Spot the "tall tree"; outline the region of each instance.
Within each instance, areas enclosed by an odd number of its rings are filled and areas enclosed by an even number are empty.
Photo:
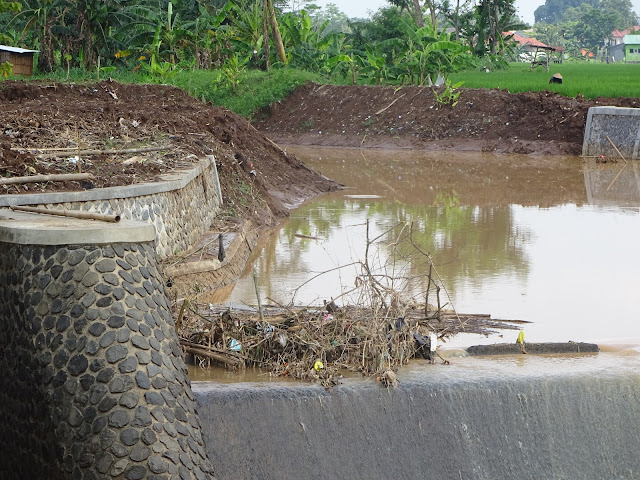
[[[592,8],[583,14],[581,18],[575,26],[578,39],[582,42],[582,46],[592,51],[595,51],[604,45],[605,40],[610,37],[616,24],[617,17],[614,12],[607,12],[597,8]]]
[[[545,4],[537,8],[534,12],[535,22],[537,23],[541,22],[551,24],[561,22],[567,9],[571,7],[578,7],[583,4],[596,5],[600,0],[546,0]]]
[[[498,47],[502,40],[502,32],[512,29],[515,23],[520,23],[515,13],[515,0],[481,0],[479,4],[476,8],[476,23],[477,49],[484,49],[485,44],[489,51],[489,53],[493,55],[497,53]]]
[[[284,64],[288,63],[285,50],[278,24],[275,13],[273,2],[272,0],[265,0],[265,9],[266,9],[271,27],[271,31],[273,38],[277,56],[280,62]]]

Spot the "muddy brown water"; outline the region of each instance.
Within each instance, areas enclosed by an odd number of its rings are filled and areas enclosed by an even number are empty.
[[[515,341],[516,331],[485,337],[460,335],[449,342],[442,354],[452,361],[448,366],[415,361],[398,372],[399,388],[384,390],[373,379],[349,378],[331,391],[302,382],[283,382],[257,370],[235,373],[222,370],[190,370],[207,448],[218,478],[311,479],[386,479],[391,478],[492,479],[638,478],[637,450],[640,413],[640,338],[637,241],[639,232],[640,174],[637,164],[598,164],[573,157],[555,158],[303,148],[289,148],[310,165],[349,188],[305,203],[254,254],[247,269],[226,302],[256,304],[250,267],[258,269],[261,297],[287,303],[295,291],[296,303],[318,303],[353,286],[355,270],[343,269],[322,276],[317,273],[354,261],[363,254],[365,240],[364,221],[370,220],[372,238],[399,222],[417,222],[419,240],[432,255],[453,303],[460,312],[490,313],[492,317],[533,321],[525,329],[528,341],[594,341],[603,347],[599,354],[527,355],[464,357],[464,347],[471,344]],[[376,263],[384,266],[393,255],[394,235],[383,235],[376,250]],[[420,276],[427,267],[417,257],[412,264],[396,262],[397,270]],[[407,285],[407,291],[421,292],[425,284],[418,281]]]
[[[581,341],[603,344],[640,344],[640,315],[638,235],[640,231],[640,169],[637,162],[602,164],[576,157],[542,157],[486,154],[287,147],[307,164],[348,187],[342,191],[324,195],[300,206],[251,259],[258,273],[262,298],[288,303],[294,295],[297,304],[319,303],[353,287],[356,271],[351,267],[316,276],[320,273],[363,258],[366,240],[364,222],[369,219],[372,239],[401,222],[416,222],[416,238],[424,250],[431,253],[451,301],[458,311],[466,313],[488,313],[497,318],[533,321],[525,330],[528,342]],[[253,282],[248,268],[226,301],[232,303],[256,303]],[[515,340],[517,332],[509,331],[487,338],[460,334],[449,343],[453,347]],[[394,273],[421,276],[427,271],[427,261],[416,256],[409,262],[396,261]],[[383,235],[372,261],[379,266],[390,264],[394,234]],[[424,290],[424,280],[416,280],[405,287],[417,295]]]

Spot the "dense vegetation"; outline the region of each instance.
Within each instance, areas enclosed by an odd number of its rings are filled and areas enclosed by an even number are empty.
[[[313,3],[270,0],[23,0],[15,2],[0,0],[0,43],[37,49],[37,75],[68,79],[115,77],[124,81],[153,81],[176,84],[200,98],[224,105],[249,116],[254,109],[277,99],[299,84],[308,80],[337,83],[406,84],[429,84],[441,76],[446,82],[451,74],[473,87],[473,75],[459,72],[492,71],[486,79],[503,78],[494,72],[508,67],[507,61],[518,59],[522,51],[505,32],[525,27],[515,13],[514,0],[450,1],[392,0],[368,19],[350,19],[333,4],[322,9]],[[535,33],[546,44],[565,45],[572,58],[581,58],[581,48],[595,49],[600,48],[614,27],[622,28],[637,21],[629,0],[549,0],[536,11]],[[0,75],[9,76],[12,68],[6,64],[0,67]],[[521,69],[516,68],[514,78],[524,82]]]

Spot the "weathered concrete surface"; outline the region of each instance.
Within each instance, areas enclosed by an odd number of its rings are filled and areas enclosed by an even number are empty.
[[[191,169],[164,176],[163,181],[152,183],[89,190],[78,192],[60,192],[19,195],[0,195],[0,208],[15,205],[34,205],[50,209],[72,209],[104,214],[118,213],[123,220],[133,220],[149,224],[156,229],[155,245],[157,256],[163,258],[188,250],[209,228],[222,206],[221,190],[214,156],[207,156]]]
[[[528,354],[575,353],[592,353],[600,351],[598,345],[589,343],[575,342],[556,342],[552,343],[525,343],[525,348]],[[508,344],[477,345],[467,348],[468,355],[490,355],[513,354],[522,354],[519,344],[514,343]]]
[[[589,107],[582,151],[583,156],[603,156],[619,159],[620,155],[611,144],[612,142],[626,159],[638,159],[640,154],[640,109],[605,106],[600,107]]]
[[[637,453],[640,437],[640,384],[638,374],[616,375],[607,371],[588,376],[566,375],[519,377],[516,372],[503,378],[487,377],[481,370],[465,378],[425,375],[421,381],[401,380],[398,388],[388,390],[370,382],[350,382],[329,391],[317,386],[243,384],[232,386],[193,384],[208,452],[219,479],[304,480],[348,479],[377,480],[399,479],[468,480],[547,480],[574,479],[591,480],[640,478],[640,457]]]
[[[116,223],[110,223],[94,220],[85,220],[73,218],[6,210],[0,210],[0,242],[14,243],[24,245],[84,245],[118,243],[132,243],[153,242],[155,238],[155,230],[153,225],[124,220]]]

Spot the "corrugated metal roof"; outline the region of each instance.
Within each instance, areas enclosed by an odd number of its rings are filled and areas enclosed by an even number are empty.
[[[0,45],[0,50],[7,51],[20,54],[25,53],[36,53],[40,51],[36,50],[32,50],[15,47]]]
[[[534,38],[530,37],[524,37],[514,32],[510,31],[511,32],[503,32],[503,35],[513,35],[512,40],[523,46],[527,45],[535,47],[544,47],[549,48],[548,46]]]

